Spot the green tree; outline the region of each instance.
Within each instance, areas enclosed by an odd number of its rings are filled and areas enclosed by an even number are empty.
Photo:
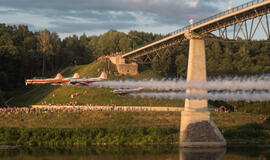
[[[52,61],[51,65],[52,71],[56,71],[56,68],[58,68],[57,61],[57,59],[55,58],[59,57],[59,55],[61,51],[61,41],[57,33],[55,32],[53,32],[50,36],[51,50],[51,54],[49,55],[52,55]]]
[[[46,66],[46,56],[49,54],[53,53],[53,47],[51,43],[50,32],[48,30],[44,30],[38,35],[37,40],[38,38],[38,49],[43,55],[43,65],[42,74],[44,77]]]
[[[165,50],[164,53],[161,54],[161,57],[157,56],[156,55],[152,61],[152,67],[153,71],[162,76],[168,77],[172,75],[172,69],[174,61],[173,63],[172,59],[172,56],[170,52],[168,51],[170,50]]]
[[[161,67],[162,75],[168,77],[172,75],[172,69],[174,61],[173,63],[172,59],[172,55],[170,51],[168,50],[170,49],[166,49],[164,53],[162,54],[161,59]]]
[[[130,50],[131,48],[131,40],[127,37],[126,36],[122,37],[119,41],[119,47],[120,51],[124,53]]]
[[[4,93],[0,88],[0,105],[3,105],[4,103]]]
[[[151,64],[152,62],[151,67],[152,65],[152,70],[158,74],[161,75],[162,74],[161,65],[160,58],[157,56],[155,56],[152,61]]]
[[[187,71],[188,59],[184,54],[180,54],[182,55],[177,56],[175,62],[177,69],[177,77],[186,77]]]

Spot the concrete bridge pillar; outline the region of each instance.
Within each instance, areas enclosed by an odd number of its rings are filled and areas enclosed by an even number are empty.
[[[208,100],[185,99],[185,108],[181,115],[180,138],[180,147],[209,147],[226,146],[226,141],[221,133],[213,121],[212,121],[210,112],[208,110]],[[205,43],[204,39],[200,36],[188,31],[185,33],[185,37],[190,41],[189,50],[189,55],[187,77],[187,82],[199,82],[207,80],[206,67],[205,47]],[[206,90],[188,89],[185,93],[192,94],[203,94],[208,92]]]

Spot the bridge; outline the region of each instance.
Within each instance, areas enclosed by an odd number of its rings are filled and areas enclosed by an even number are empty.
[[[233,39],[237,40],[241,32],[245,40],[252,40],[260,24],[268,40],[270,37],[268,15],[270,12],[270,0],[256,0],[250,2],[210,17],[171,33],[162,39],[119,56],[113,60],[117,64],[118,72],[122,65],[129,65],[125,62],[132,62],[141,57],[146,56],[154,52],[157,53],[161,50],[180,43],[186,40],[189,40],[189,56],[188,61],[187,82],[198,82],[207,81],[205,47],[205,40],[211,32],[219,31],[219,36],[228,40],[228,27],[233,26]],[[222,147],[226,146],[226,141],[225,139],[211,118],[211,114],[208,109],[208,100],[185,99],[185,108],[181,115],[180,138],[180,146],[185,147]],[[206,94],[208,90],[189,89],[185,93],[192,94]],[[249,26],[247,22],[250,20]],[[266,22],[262,23],[264,19]],[[130,69],[126,71],[128,73]]]
[[[230,26],[233,26],[233,39],[236,39],[241,32],[246,40],[252,40],[260,23],[263,28],[263,30],[267,37],[270,37],[269,25],[268,16],[267,16],[270,12],[270,0],[256,0],[231,9],[220,13],[183,28],[168,34],[168,36],[160,40],[139,48],[135,50],[129,52],[122,55],[122,58],[129,61],[134,61],[138,58],[146,55],[183,42],[186,39],[184,35],[186,30],[188,30],[204,36],[214,31],[220,30],[220,36],[223,38],[228,38],[228,32],[227,28]],[[251,20],[250,29],[248,29],[246,21]],[[256,24],[254,23],[256,18],[260,21]],[[267,23],[262,23],[264,19]],[[263,18],[265,15],[265,19]]]

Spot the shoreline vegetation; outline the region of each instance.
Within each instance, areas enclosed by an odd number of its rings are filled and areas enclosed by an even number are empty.
[[[44,146],[76,146],[105,145],[143,145],[178,144],[179,138],[180,112],[124,112],[94,111],[89,112],[85,111],[80,113],[75,112],[69,113],[36,113],[8,114],[0,113],[0,145]],[[260,146],[270,146],[270,120],[269,116],[236,112],[238,113],[213,113],[213,119],[227,140],[229,146]]]

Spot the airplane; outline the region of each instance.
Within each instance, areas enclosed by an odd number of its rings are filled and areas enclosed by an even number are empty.
[[[91,83],[102,81],[107,79],[107,74],[104,70],[99,77],[93,78],[83,78],[79,79],[81,78],[75,79],[71,79],[69,82],[69,84],[74,85],[89,85]]]
[[[131,93],[135,93],[140,92],[144,90],[146,90],[142,87],[138,87],[140,88],[132,89],[118,89],[111,91],[115,94],[120,95],[125,95]]]
[[[26,85],[30,85],[31,83],[33,85],[48,84],[56,85],[68,83],[71,79],[79,79],[80,77],[78,73],[75,73],[73,77],[67,78],[63,78],[63,76],[59,73],[58,73],[55,78],[51,78],[45,79],[47,78],[41,78],[27,79],[25,82]]]

